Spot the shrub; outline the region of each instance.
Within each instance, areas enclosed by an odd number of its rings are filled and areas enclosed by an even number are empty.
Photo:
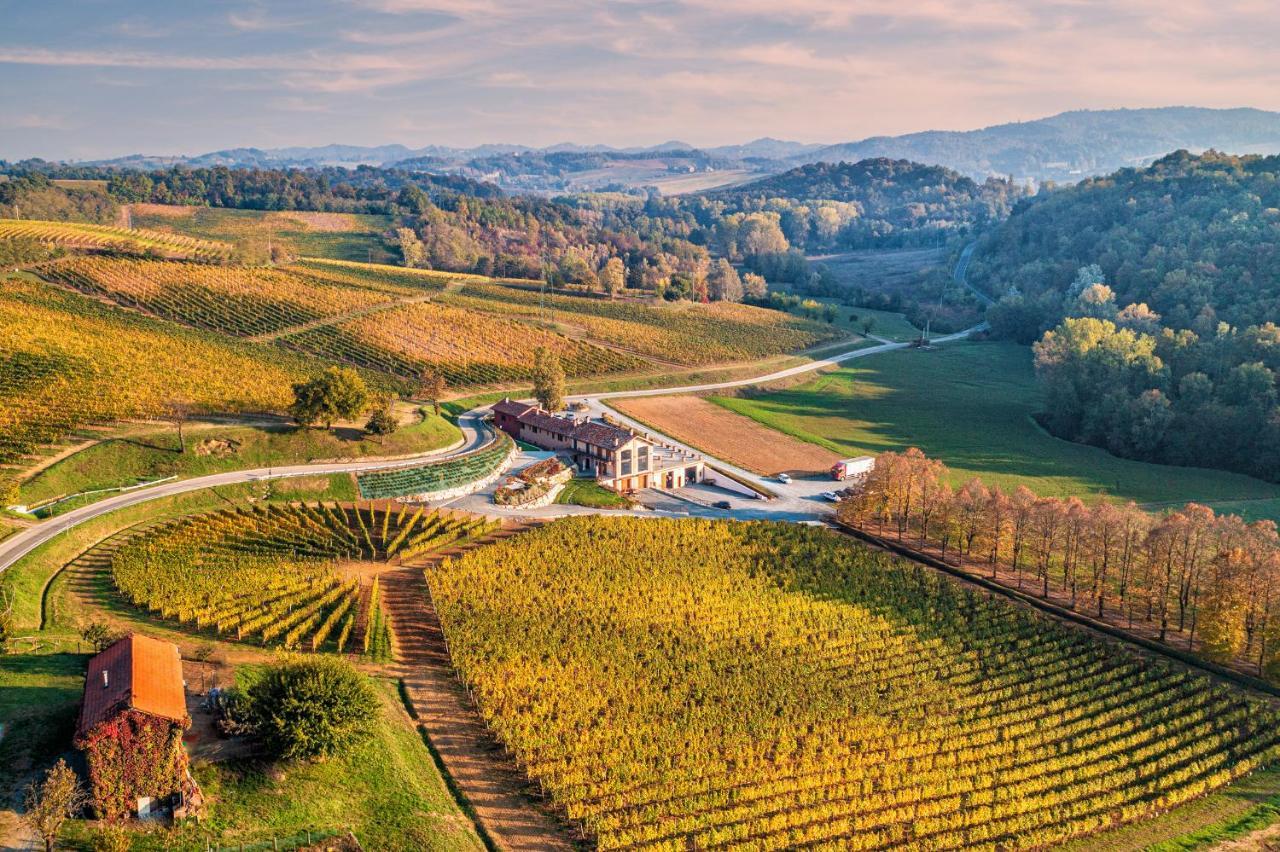
[[[371,435],[388,435],[393,433],[399,428],[399,422],[389,408],[382,408],[375,411],[370,417],[365,427],[365,431]]]
[[[244,690],[248,716],[267,749],[273,756],[289,759],[323,760],[346,752],[370,735],[379,709],[379,701],[369,681],[346,661],[331,657],[289,657],[254,674]]]

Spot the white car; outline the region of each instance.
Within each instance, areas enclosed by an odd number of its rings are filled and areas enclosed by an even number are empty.
[[[824,491],[820,496],[828,501],[838,503],[841,499],[841,495],[834,491]]]
[[[776,476],[779,483],[785,484],[789,484],[792,482],[792,478],[788,474],[784,473],[781,473]]]

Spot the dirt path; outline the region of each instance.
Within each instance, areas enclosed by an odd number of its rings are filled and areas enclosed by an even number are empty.
[[[572,841],[571,829],[538,801],[525,776],[495,740],[455,676],[442,631],[425,583],[424,568],[460,551],[452,548],[416,564],[402,566],[382,574],[384,600],[392,618],[399,658],[395,671],[403,682],[409,705],[466,806],[470,807],[482,831],[499,850],[571,850],[579,847]],[[506,537],[520,532],[518,527],[499,532],[490,538]]]
[[[253,343],[264,343],[274,341],[278,339],[337,324],[368,315],[412,304],[431,301],[435,294],[428,293],[376,304],[333,315],[327,316],[305,323],[245,338],[244,339]]]

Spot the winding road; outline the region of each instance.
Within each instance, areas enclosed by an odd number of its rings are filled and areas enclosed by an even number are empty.
[[[104,499],[35,525],[0,541],[0,573],[36,548],[80,524],[124,508],[201,489],[284,478],[390,469],[455,457],[476,450],[491,440],[492,430],[482,419],[486,409],[478,408],[459,416],[458,424],[464,436],[462,445],[394,461],[366,461],[318,463],[227,472],[164,483]],[[857,349],[751,378],[730,381],[654,389],[608,392],[568,397],[571,402],[583,401],[594,416],[606,414],[671,446],[701,454],[710,465],[767,488],[780,498],[769,503],[736,501],[729,512],[717,512],[718,517],[797,519],[816,517],[827,508],[816,495],[829,485],[802,481],[784,485],[698,451],[608,408],[605,402],[610,399],[695,393],[770,383],[799,375],[836,366],[848,361],[905,348],[912,344],[886,341],[873,346]],[[976,243],[965,246],[954,273],[957,281],[966,286],[965,273]],[[984,328],[986,324],[932,340],[936,344],[958,340]],[[517,510],[503,510],[490,505],[485,510],[498,514],[524,514]],[[565,515],[580,507],[557,506],[552,510]],[[688,505],[678,514],[689,514]]]

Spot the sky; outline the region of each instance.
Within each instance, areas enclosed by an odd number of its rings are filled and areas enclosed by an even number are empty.
[[[0,158],[97,158],[139,153],[192,155],[229,147],[340,144],[473,145],[484,143],[645,145],[676,139],[702,146],[743,142],[762,136],[829,143],[930,129],[969,129],[1076,109],[1184,105],[1280,109],[1280,6],[1269,0],[564,0],[0,0]]]

